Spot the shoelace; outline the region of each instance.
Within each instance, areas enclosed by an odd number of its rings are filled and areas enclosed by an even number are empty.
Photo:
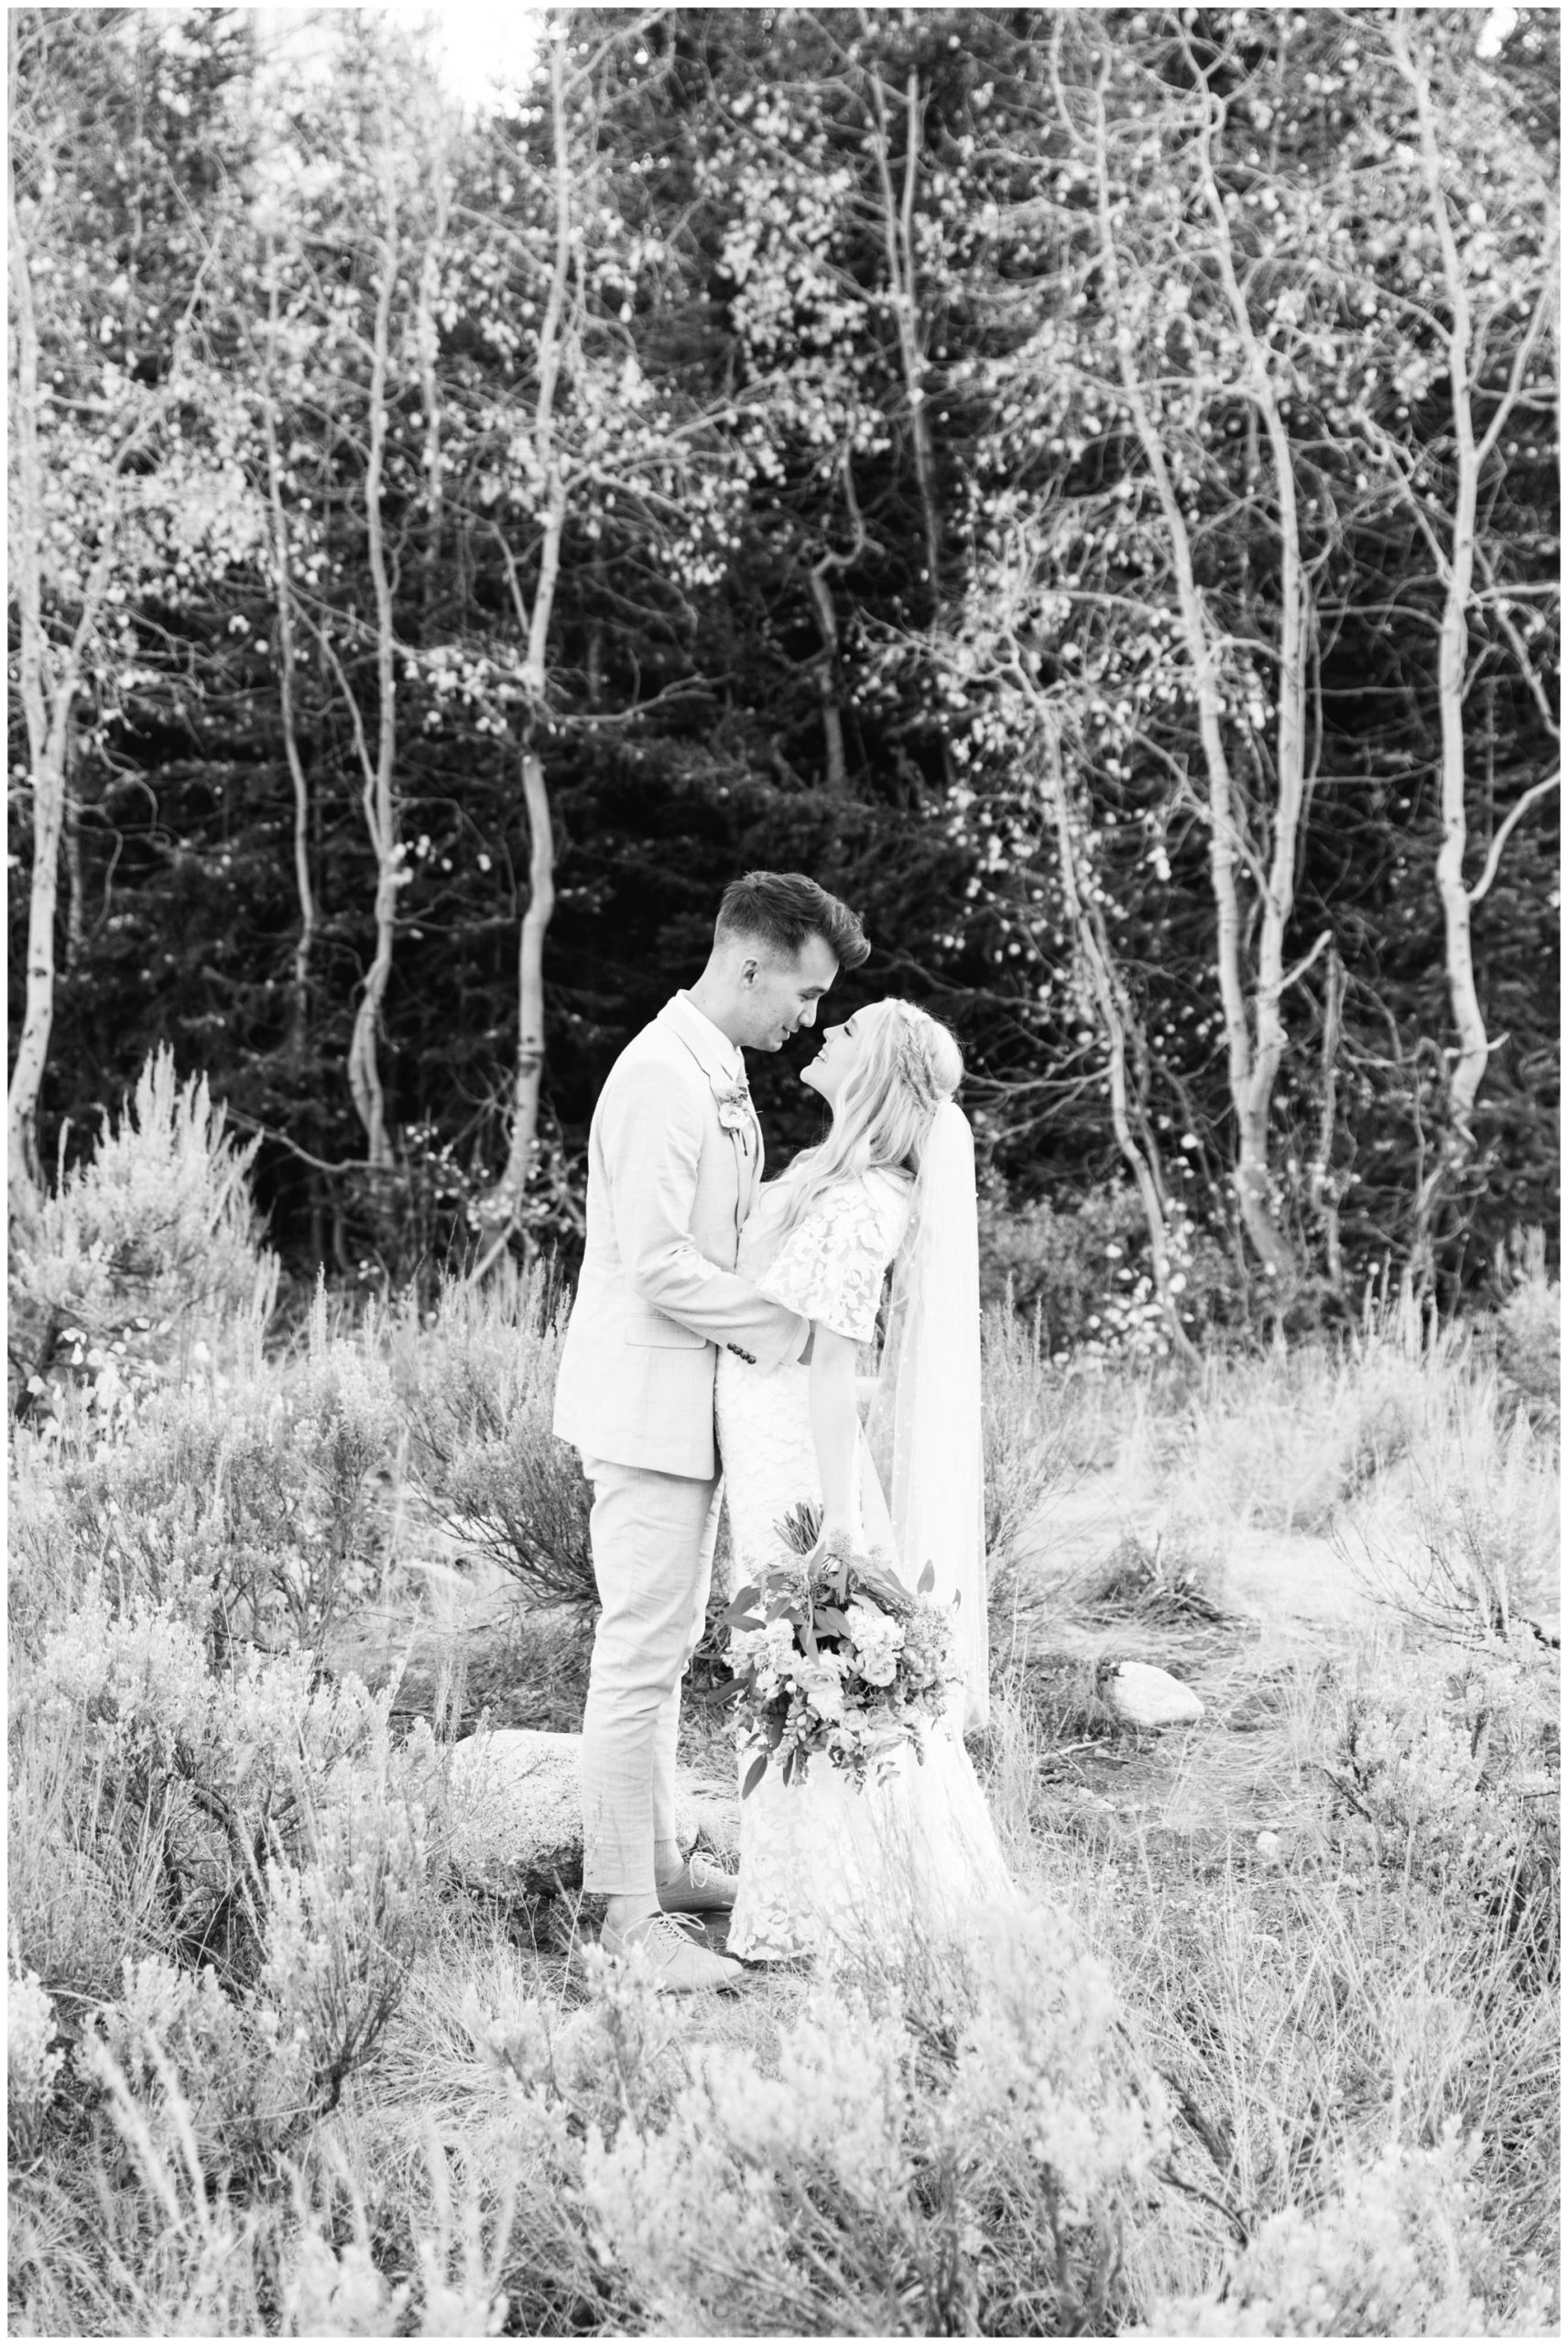
[[[725,1870],[694,1850],[688,1860],[687,1869],[692,1888],[699,1891],[716,1881],[729,1882],[733,1878]]]
[[[686,1940],[693,1941],[706,1951],[706,1935],[697,1916],[679,1914],[660,1914],[639,1925],[633,1925],[637,1936],[626,1935],[622,1944],[628,1953],[634,1947],[652,1947],[660,1935],[674,1934],[677,1943]]]

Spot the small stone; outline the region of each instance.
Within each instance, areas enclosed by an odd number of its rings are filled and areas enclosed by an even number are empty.
[[[1257,1851],[1267,1862],[1275,1863],[1280,1861],[1283,1854],[1283,1844],[1279,1834],[1270,1829],[1265,1829],[1257,1834],[1254,1846]]]

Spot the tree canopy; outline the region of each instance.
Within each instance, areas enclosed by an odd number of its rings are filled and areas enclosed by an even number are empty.
[[[1153,1215],[1230,1230],[1258,1280],[1341,1294],[1389,1259],[1462,1288],[1519,1225],[1554,1220],[1557,682],[1555,398],[1557,15],[1526,9],[1499,45],[1474,9],[556,11],[526,87],[460,113],[414,36],[378,11],[332,11],[271,54],[246,11],[12,11],[12,1120],[37,1169],[71,1148],[164,1040],[263,1140],[256,1173],[277,1241],[299,1261],[409,1268],[470,1240],[483,1199],[505,1192],[511,1240],[572,1242],[588,1115],[615,1051],[701,962],[722,885],[752,865],[808,870],[863,911],[875,953],[843,997],[907,992],[953,1021],[970,1061],[967,1099],[995,1182],[1064,1203],[1136,1164]],[[815,1130],[789,1067],[765,1063],[756,1087],[779,1151]]]

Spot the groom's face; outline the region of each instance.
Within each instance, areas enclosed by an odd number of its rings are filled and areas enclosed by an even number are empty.
[[[837,977],[838,959],[823,939],[812,935],[794,958],[778,955],[761,946],[748,955],[741,975],[746,1031],[736,1037],[743,1048],[771,1052],[779,1050],[800,1028],[814,1026],[819,1004]]]

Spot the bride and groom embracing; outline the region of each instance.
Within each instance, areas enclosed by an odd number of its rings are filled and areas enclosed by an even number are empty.
[[[601,1943],[610,1951],[638,1949],[669,1991],[732,1987],[746,1976],[740,1961],[877,1953],[890,1960],[921,1923],[951,1927],[1007,1881],[961,1729],[985,1718],[986,1671],[975,1170],[972,1134],[954,1099],[964,1063],[948,1029],[910,1003],[883,998],[829,1028],[801,1077],[832,1108],[828,1136],[765,1184],[762,1136],[746,1082],[745,1051],[776,1051],[817,1015],[840,970],[859,968],[870,951],[855,914],[807,878],[758,871],[724,892],[707,967],[620,1054],[592,1120],[585,1256],[560,1366],[554,1431],[578,1448],[593,1490],[591,1544],[600,1603],[583,1732],[584,1888],[607,1899]],[[955,1605],[955,1684],[922,1752],[907,1742],[862,1786],[823,1761],[791,1783],[771,1764],[742,1805],[739,1878],[676,1842],[675,1775],[681,1681],[704,1627],[723,1472],[737,1581],[800,1565],[782,1527],[805,1506],[822,1509],[818,1553],[879,1552],[910,1591],[931,1566],[932,1601]],[[882,1478],[859,1419],[857,1351],[873,1337],[889,1266],[894,1282],[872,1424],[883,1445]],[[696,1915],[727,1910],[729,1954],[713,1953]]]

